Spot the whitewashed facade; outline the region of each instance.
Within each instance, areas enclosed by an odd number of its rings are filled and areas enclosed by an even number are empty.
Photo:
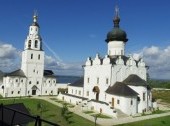
[[[151,90],[146,81],[147,77],[147,70],[148,68],[142,58],[136,60],[131,56],[125,56],[125,45],[128,40],[126,34],[126,32],[119,28],[119,24],[120,20],[117,8],[115,11],[116,15],[114,19],[114,28],[109,32],[108,32],[106,40],[108,48],[107,54],[102,58],[98,53],[93,59],[90,57],[88,57],[83,68],[84,68],[84,76],[83,80],[73,83],[68,86],[68,94],[60,94],[58,97],[70,103],[75,104],[82,105],[83,108],[89,110],[93,110],[116,117],[118,117],[118,114],[123,113],[127,115],[133,115],[144,112],[149,111],[153,107],[152,102],[152,97]],[[84,93],[80,95],[77,91],[78,90]]]
[[[41,95],[57,95],[58,91],[56,78],[51,70],[44,70],[44,57],[45,53],[42,48],[42,39],[40,35],[40,27],[37,21],[37,15],[33,15],[33,22],[30,26],[29,28],[29,32],[25,41],[24,51],[22,53],[22,58],[21,69],[15,71],[7,74],[3,77],[3,81],[1,85],[2,89],[1,88],[1,93],[3,97],[15,97],[22,96]]]

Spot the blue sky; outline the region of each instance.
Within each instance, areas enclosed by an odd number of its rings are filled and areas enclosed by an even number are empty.
[[[135,53],[143,55],[150,66],[154,66],[150,71],[152,78],[163,78],[167,79],[170,75],[168,71],[170,71],[170,62],[166,61],[169,56],[165,50],[170,50],[170,11],[170,0],[96,0],[26,0],[0,0],[0,40],[1,50],[2,52],[6,43],[10,48],[17,52],[13,57],[5,54],[1,55],[0,56],[2,60],[5,56],[9,58],[5,63],[5,64],[9,63],[9,59],[12,57],[14,63],[19,67],[20,59],[21,58],[15,59],[23,49],[29,26],[32,22],[32,17],[34,10],[37,10],[39,18],[38,20],[41,30],[41,35],[43,39],[45,53],[46,51],[47,59],[51,59],[53,65],[59,64],[65,66],[61,68],[57,66],[56,74],[62,74],[77,75],[82,74],[81,66],[86,60],[88,56],[94,57],[98,51],[103,57],[107,52],[107,43],[104,42],[107,32],[111,30],[113,26],[112,20],[114,16],[114,8],[116,3],[118,3],[121,18],[120,27],[126,31],[129,40],[126,46],[126,54],[131,54]],[[155,75],[155,70],[158,66],[163,66],[165,62],[168,65],[162,71],[167,73],[166,76],[159,76],[160,68]],[[15,64],[11,69],[5,70],[3,63],[0,63],[0,68],[6,71],[16,69]],[[155,50],[159,57],[157,56],[154,62]],[[55,69],[55,67],[50,67],[50,62],[47,67],[50,68]],[[165,61],[160,63],[162,56]],[[152,51],[152,53],[144,53],[148,51]],[[159,55],[165,53],[163,56]]]

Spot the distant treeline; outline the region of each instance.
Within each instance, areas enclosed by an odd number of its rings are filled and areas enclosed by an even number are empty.
[[[170,89],[170,80],[154,80],[152,79],[148,81],[148,84],[153,88],[166,88]]]

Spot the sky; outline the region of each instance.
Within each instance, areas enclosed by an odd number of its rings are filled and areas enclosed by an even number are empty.
[[[149,73],[151,78],[160,79],[170,79],[170,24],[170,0],[0,0],[0,71],[9,72],[20,68],[21,58],[21,53],[23,50],[26,37],[28,33],[28,29],[32,21],[32,17],[35,10],[38,12],[38,22],[40,26],[40,33],[43,40],[43,48],[45,51],[45,69],[51,69],[58,75],[76,75],[80,76],[83,75],[83,71],[82,66],[90,55],[93,59],[98,52],[103,58],[107,53],[107,44],[105,41],[107,33],[113,28],[114,9],[117,4],[119,8],[121,21],[120,26],[127,34],[129,40],[126,44],[126,55],[132,54],[143,57],[147,65],[150,66]]]

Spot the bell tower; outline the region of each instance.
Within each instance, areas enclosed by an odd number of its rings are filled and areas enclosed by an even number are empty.
[[[44,70],[44,51],[42,49],[42,40],[40,34],[40,27],[37,21],[38,17],[36,13],[34,13],[33,18],[33,23],[31,24],[29,28],[29,32],[26,38],[25,43],[24,51],[22,53],[22,61],[21,68],[24,72],[27,78],[32,78],[33,83],[40,83],[40,79],[42,81]],[[39,82],[37,82],[37,79],[39,79]]]

